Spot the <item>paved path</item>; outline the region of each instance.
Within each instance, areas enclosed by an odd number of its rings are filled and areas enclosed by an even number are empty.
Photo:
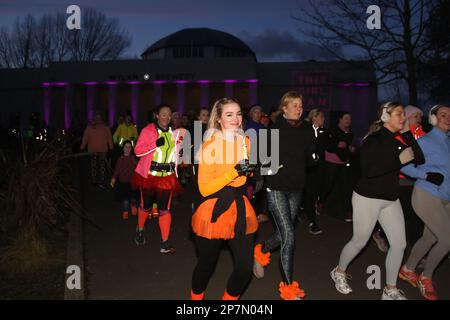
[[[86,224],[85,245],[85,258],[87,274],[88,299],[189,299],[192,270],[196,263],[195,247],[190,230],[191,206],[189,198],[190,190],[174,204],[171,238],[177,252],[172,255],[159,254],[160,237],[157,220],[147,221],[145,233],[148,243],[144,246],[136,246],[133,240],[138,217],[132,217],[128,220],[122,220],[120,214],[120,204],[113,202],[113,194],[111,190],[102,190],[89,184],[84,173],[84,193],[85,205],[93,220],[100,226],[101,231]],[[335,289],[329,275],[330,270],[337,264],[340,251],[352,234],[352,225],[323,214],[317,218],[325,233],[316,236],[309,234],[305,217],[301,215],[301,222],[297,225],[294,276],[307,293],[307,299],[380,299],[381,290],[369,290],[366,286],[366,281],[369,276],[366,272],[367,266],[376,265],[381,267],[382,280],[385,279],[384,254],[379,252],[372,240],[358,258],[350,266],[349,271],[353,279],[351,283],[354,293],[348,296],[341,295]],[[272,254],[272,263],[266,270],[266,275],[264,279],[253,278],[242,298],[259,300],[280,299],[277,290],[280,279],[278,252]],[[206,299],[219,299],[222,295],[232,268],[231,256],[228,250],[223,250],[206,294]],[[450,299],[450,259],[445,259],[435,274],[436,287],[442,299]],[[399,279],[399,286],[410,299],[422,299],[418,291]],[[258,238],[267,238],[273,229],[271,222],[261,225]]]

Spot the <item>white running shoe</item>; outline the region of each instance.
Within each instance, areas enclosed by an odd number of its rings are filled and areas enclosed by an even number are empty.
[[[349,280],[349,276],[345,274],[338,272],[337,271],[337,267],[330,272],[331,279],[335,282],[335,286],[338,292],[342,294],[349,294],[353,291],[352,290],[347,281],[348,278]]]
[[[393,288],[389,289],[386,287],[383,289],[382,300],[408,300],[405,295],[405,293],[401,290],[397,288]]]

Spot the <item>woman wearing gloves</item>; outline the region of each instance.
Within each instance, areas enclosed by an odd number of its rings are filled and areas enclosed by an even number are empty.
[[[430,110],[429,121],[433,128],[426,136],[417,141],[425,154],[425,164],[416,167],[412,165],[405,166],[401,171],[409,176],[417,179],[412,196],[412,206],[425,225],[424,234],[415,244],[406,263],[400,271],[400,278],[409,282],[415,287],[419,287],[421,293],[427,300],[434,300],[438,298],[432,282],[432,276],[435,269],[450,250],[450,161],[450,141],[449,137],[450,125],[450,105],[437,105]],[[416,274],[415,270],[418,263],[428,252],[428,257],[423,271],[420,276]]]
[[[176,176],[176,169],[179,149],[182,141],[182,136],[181,131],[177,130],[173,131],[169,125],[171,118],[171,109],[168,105],[162,104],[156,108],[155,115],[156,121],[147,125],[142,131],[136,144],[135,151],[136,156],[140,158],[134,173],[131,184],[136,189],[140,189],[141,207],[138,211],[138,226],[136,232],[135,243],[142,246],[146,242],[143,231],[145,223],[153,207],[153,203],[157,203],[159,211],[159,218],[158,218],[162,241],[160,252],[164,254],[174,253],[175,249],[169,244],[169,238],[171,223],[171,202],[172,198],[181,192],[181,187]]]
[[[409,130],[409,126],[405,126],[406,119],[403,106],[394,102],[387,102],[381,106],[378,112],[378,120],[373,124],[363,142],[361,149],[361,177],[355,188],[352,198],[353,212],[353,237],[344,247],[340,256],[339,265],[331,271],[331,277],[335,284],[337,291],[343,294],[348,294],[352,292],[347,280],[346,270],[351,261],[357,256],[366,244],[371,235],[377,221],[379,221],[387,236],[390,246],[386,260],[386,271],[387,275],[386,284],[382,296],[382,300],[406,300],[403,292],[397,289],[396,284],[398,274],[406,245],[404,217],[399,199],[399,178],[400,168],[414,160],[417,165],[424,162],[422,153],[416,141]],[[402,130],[407,131],[401,135],[401,141],[395,137]]]
[[[191,300],[203,300],[207,285],[212,275],[223,244],[227,242],[233,256],[234,268],[222,298],[224,300],[237,300],[250,280],[253,260],[254,234],[258,228],[258,224],[254,210],[245,194],[245,188],[247,177],[255,171],[256,165],[249,164],[250,139],[244,137],[242,127],[242,114],[241,107],[235,99],[224,98],[219,100],[214,104],[208,124],[207,137],[200,150],[198,184],[203,200],[192,217],[192,228],[196,236],[195,240],[198,254],[198,262],[193,272],[192,279]]]
[[[421,236],[423,232],[423,223],[415,213],[411,203],[411,199],[413,190],[414,180],[402,174],[400,174],[399,184],[400,182],[400,200],[405,219],[405,226],[407,243],[412,246]],[[426,134],[423,130],[421,125],[423,113],[420,109],[409,104],[405,109],[406,120],[405,125],[409,125],[409,129],[416,140],[422,137]],[[388,249],[387,239],[381,227],[377,222],[377,227],[373,234],[373,237],[379,249],[383,252],[387,252],[389,248]]]

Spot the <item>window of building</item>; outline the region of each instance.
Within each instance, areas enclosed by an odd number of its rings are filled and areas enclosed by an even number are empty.
[[[197,47],[193,46],[195,47],[177,47],[173,48],[173,57],[176,58],[189,58],[193,57],[194,58],[203,58],[204,56],[204,48],[202,47]]]

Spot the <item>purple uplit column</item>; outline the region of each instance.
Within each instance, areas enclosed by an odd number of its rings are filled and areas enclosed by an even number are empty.
[[[234,80],[224,80],[225,86],[225,97],[233,98],[233,84],[238,81]]]
[[[201,86],[201,97],[200,106],[203,108],[208,108],[209,106],[209,82],[211,81],[205,80],[200,80],[199,82]]]
[[[249,83],[249,106],[251,106],[257,103],[258,103],[258,80],[254,79],[246,81]]]
[[[344,84],[340,86],[340,103],[339,110],[350,112],[352,111],[352,104],[354,100],[354,92],[353,85],[349,84]]]
[[[133,119],[134,123],[138,123],[139,100],[140,88],[139,83],[137,82],[130,82],[131,86],[132,93],[131,96],[131,115]]]
[[[353,121],[352,122],[352,128],[356,139],[363,137],[366,132],[370,124],[369,121],[369,92],[370,90],[369,83],[359,82],[357,83],[342,83],[339,85],[340,97],[340,110],[346,111],[351,113]]]
[[[162,92],[163,88],[162,87],[165,82],[166,81],[153,81],[154,87],[154,102],[156,106],[162,103]]]
[[[73,85],[68,85],[66,86],[65,91],[65,97],[64,118],[64,127],[67,131],[70,127],[71,123],[71,117],[73,105],[74,95],[74,89]]]
[[[96,83],[90,82],[84,84],[88,85],[87,86],[86,91],[87,89],[87,119],[88,123],[93,119],[94,115],[95,106],[96,90]]]
[[[108,93],[108,123],[111,128],[114,124],[116,116],[117,108],[117,86],[118,82],[106,82],[109,86]]]
[[[49,126],[50,124],[51,104],[51,89],[50,85],[46,83],[43,88],[44,92],[43,93],[43,119],[46,125]]]
[[[366,87],[362,86],[358,86],[355,88],[356,94],[355,101],[356,105],[353,110],[354,115],[352,123],[356,125],[355,131],[356,136],[362,137],[366,132],[367,128],[369,128],[370,124],[370,113],[369,109],[370,105],[369,94],[371,89],[367,85]]]
[[[184,114],[185,108],[185,90],[187,81],[183,80],[178,80],[177,82],[176,80],[177,88],[177,111],[181,113],[182,114]]]

